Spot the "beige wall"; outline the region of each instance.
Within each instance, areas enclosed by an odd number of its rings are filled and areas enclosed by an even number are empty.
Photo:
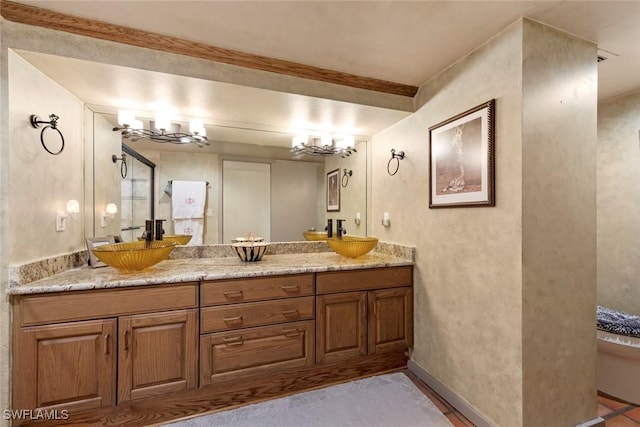
[[[415,298],[415,345],[411,359],[479,411],[492,424],[500,426],[568,426],[595,417],[595,346],[594,333],[595,253],[594,157],[595,133],[595,47],[527,20],[515,24],[421,87],[417,100],[420,109],[412,116],[374,137],[372,160],[372,233],[384,240],[416,245]],[[428,127],[495,97],[496,101],[496,207],[486,208],[428,209]],[[385,169],[391,147],[406,153],[397,175],[390,177]],[[584,338],[567,338],[568,328],[555,326],[541,331],[533,325],[544,316],[560,325],[571,324]],[[576,225],[559,230],[551,221],[557,210],[549,207],[551,202],[568,211],[559,216],[564,226],[579,211],[583,217]],[[559,165],[565,165],[574,180],[546,193]],[[550,105],[563,100],[562,113],[555,121],[546,115]],[[385,229],[377,220],[385,210],[391,213],[391,227]],[[550,55],[558,65],[546,62],[545,55]],[[541,259],[549,262],[550,270],[545,270]],[[568,301],[577,302],[576,306],[566,307]],[[555,374],[556,383],[547,384]],[[584,67],[588,57],[592,67]],[[574,233],[580,231],[581,243]],[[533,376],[540,375],[540,385]]]
[[[9,239],[10,263],[15,264],[36,260],[54,255],[69,253],[84,248],[84,211],[74,220],[67,220],[65,232],[55,232],[56,211],[66,209],[67,200],[76,199],[84,207],[84,171],[83,104],[77,99],[17,55],[10,51],[9,58],[9,78],[10,82],[9,103],[11,107],[9,113],[10,146],[9,206]],[[30,115],[35,114],[47,122],[50,113],[55,113],[60,117],[58,126],[65,138],[64,152],[56,156],[47,153],[40,144],[40,129],[34,129],[29,122]],[[51,151],[59,149],[59,138],[49,128],[45,135],[47,143],[51,137]],[[37,244],[23,244],[30,241]]]
[[[596,264],[596,170],[597,110],[597,52],[594,44],[532,22],[524,26],[523,50],[522,163],[522,285],[524,420],[526,426],[568,426],[595,417],[595,406],[593,400],[596,393],[595,367],[596,363],[595,321]]]
[[[340,185],[341,199],[339,212],[326,212],[326,194],[321,197],[324,211],[324,219],[322,227],[317,230],[323,230],[326,225],[326,220],[330,218],[334,220],[334,233],[337,226],[336,219],[345,219],[344,225],[348,235],[363,236],[367,236],[367,141],[357,143],[355,147],[357,151],[349,156],[344,158],[336,157],[328,157],[325,161],[325,181],[327,173],[339,168],[340,178]],[[342,178],[344,173],[344,169],[350,170],[354,173],[350,176],[346,187],[342,187]],[[361,220],[359,225],[355,222],[356,213],[360,213]]]
[[[597,220],[598,224],[597,243],[598,264],[597,269],[597,300],[599,304],[640,315],[640,245],[638,241],[640,228],[640,91],[626,95],[606,100],[599,104],[598,119]]]
[[[11,360],[10,354],[10,334],[11,320],[9,298],[6,292],[9,260],[8,247],[8,235],[9,231],[8,222],[9,209],[8,205],[9,195],[9,146],[8,113],[8,50],[3,48],[0,51],[0,296],[0,360],[6,361],[0,364],[0,408],[10,408],[10,363],[5,362]],[[4,21],[0,16],[0,45],[4,46],[3,36],[4,32]],[[0,426],[8,425],[8,421],[0,418]]]

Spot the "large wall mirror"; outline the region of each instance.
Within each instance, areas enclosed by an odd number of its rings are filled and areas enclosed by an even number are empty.
[[[204,217],[199,223],[203,244],[229,243],[232,238],[254,235],[270,241],[304,241],[303,232],[310,229],[323,230],[328,218],[345,219],[345,227],[349,235],[367,235],[367,141],[356,141],[356,151],[347,157],[329,156],[294,156],[290,151],[292,134],[278,130],[243,126],[205,125],[210,145],[202,147],[192,144],[161,143],[142,138],[136,140],[122,137],[121,133],[112,129],[117,126],[117,115],[112,111],[101,111],[100,107],[88,106],[85,123],[93,129],[86,143],[93,145],[87,151],[93,171],[90,185],[96,214],[92,230],[88,223],[87,236],[119,236],[126,240],[135,240],[143,231],[144,219],[165,219],[165,233],[174,234],[180,227],[173,217],[175,198],[173,187],[175,181],[204,182],[206,187]],[[340,177],[340,210],[327,212],[327,174],[337,170]],[[102,213],[110,202],[116,204],[119,211],[105,222]],[[148,171],[140,171],[144,163],[153,165],[153,180],[147,180]],[[188,123],[176,122],[178,126],[188,129]],[[138,211],[131,206],[141,206]]]

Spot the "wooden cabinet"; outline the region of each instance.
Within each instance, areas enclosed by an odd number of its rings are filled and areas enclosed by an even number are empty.
[[[200,347],[200,385],[204,386],[232,379],[257,375],[267,375],[278,370],[312,365],[315,360],[314,352],[315,338],[315,313],[314,278],[313,274],[277,276],[207,282],[202,284],[200,319],[201,330]]]
[[[198,361],[198,284],[193,284],[152,286],[141,289],[126,289],[70,292],[17,297],[14,306],[13,345],[13,407],[23,409],[87,409],[114,405],[119,402],[197,387]]]
[[[189,389],[197,387],[197,346],[198,328],[197,309],[148,314],[123,317],[119,319],[118,338],[120,344],[118,359],[118,402]]]
[[[317,345],[316,361],[319,363],[330,362],[354,356],[367,354],[367,305],[366,292],[349,292],[345,293],[322,295],[317,297]]]
[[[412,269],[405,267],[390,269],[366,270],[360,271],[321,273],[317,274],[317,289],[319,294],[316,299],[317,320],[316,325],[316,363],[327,363],[346,359],[360,355],[369,355],[385,351],[408,349],[413,343]]]
[[[28,327],[23,329],[18,340],[14,340],[14,381],[13,407],[22,409],[33,408],[52,409],[65,408],[75,410],[96,408],[115,404],[116,368],[116,319],[101,320]]]

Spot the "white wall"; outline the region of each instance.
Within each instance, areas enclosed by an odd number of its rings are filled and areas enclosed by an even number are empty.
[[[372,233],[383,240],[416,245],[415,292],[415,345],[411,359],[477,410],[489,424],[501,426],[571,426],[595,417],[595,279],[595,128],[596,86],[595,46],[525,19],[516,23],[421,87],[416,101],[421,106],[415,114],[374,137],[372,145]],[[428,127],[492,99],[496,98],[496,207],[487,208],[428,209]],[[407,153],[396,176],[388,176],[386,167],[391,147]],[[391,227],[385,229],[378,220],[386,210],[391,213]],[[568,182],[553,179],[566,173],[572,179]],[[535,327],[537,321],[547,326],[541,330]],[[582,217],[569,226],[578,213]]]
[[[640,315],[640,245],[638,239],[640,230],[640,91],[600,102],[598,112],[598,151],[597,208],[598,236],[597,300],[599,304]]]

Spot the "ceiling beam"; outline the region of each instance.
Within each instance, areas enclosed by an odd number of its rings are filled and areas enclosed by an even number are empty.
[[[298,63],[218,47],[161,34],[74,16],[6,0],[1,0],[0,13],[6,20],[89,37],[177,54],[285,75],[379,92],[409,97],[415,97],[418,87],[306,65]]]

